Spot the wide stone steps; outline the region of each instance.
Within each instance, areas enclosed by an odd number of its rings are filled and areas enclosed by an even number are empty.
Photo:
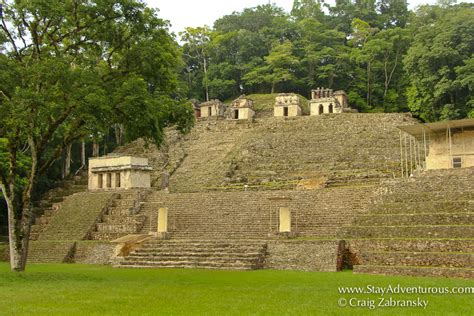
[[[255,269],[263,267],[266,250],[266,244],[259,242],[250,242],[247,240],[203,240],[199,241],[193,240],[165,240],[151,239],[143,244],[141,248],[136,249],[129,254],[119,265],[121,267],[164,267],[187,268],[228,269]]]
[[[438,277],[459,278],[474,279],[474,268],[460,268],[442,267],[420,266],[385,266],[363,265],[357,265],[353,267],[353,272],[359,274],[367,274],[390,275],[402,275],[415,276]]]
[[[415,213],[419,214],[426,213],[470,213],[474,212],[474,200],[464,200],[457,199],[450,201],[430,201],[414,202],[410,201],[390,203],[386,203],[379,205],[372,205],[368,214],[398,214],[409,213],[413,214]]]
[[[444,192],[440,191],[433,192],[426,192],[394,193],[383,196],[384,203],[397,202],[416,202],[433,201],[446,202],[460,200],[474,200],[474,193],[469,191],[462,191],[452,192],[448,191]]]
[[[28,255],[28,263],[61,263],[66,261],[69,254],[74,246],[74,241],[30,241]]]
[[[202,269],[210,269],[233,270],[253,270],[255,265],[253,263],[241,262],[231,262],[217,263],[213,261],[188,261],[166,262],[143,261],[139,261],[131,262],[125,261],[114,267],[125,268],[179,268]]]
[[[368,252],[446,252],[463,252],[474,253],[474,239],[437,239],[433,238],[429,239],[405,239],[407,238],[397,239],[381,238],[383,239],[362,239],[346,240],[349,244],[352,253],[358,253],[362,250]]]
[[[360,273],[417,275],[430,276],[473,277],[474,257],[474,180],[474,167],[465,169],[430,171],[408,179],[387,180],[379,190],[379,194],[365,212],[360,213],[349,227],[343,227],[341,235],[347,239],[348,248],[354,259],[354,271]]]
[[[426,225],[470,225],[474,223],[474,211],[472,214],[460,213],[453,213],[445,214],[447,213],[425,214],[400,214],[380,215],[370,214],[358,216],[354,223],[355,226],[359,225],[364,226],[390,226],[411,225],[414,223],[423,223]]]
[[[417,226],[353,226],[345,229],[345,237],[354,239],[359,238],[436,238],[474,238],[474,225],[419,225]]]

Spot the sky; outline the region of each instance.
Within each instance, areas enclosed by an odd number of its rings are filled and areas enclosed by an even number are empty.
[[[248,8],[263,4],[268,4],[269,0],[145,0],[149,7],[160,9],[159,17],[170,21],[172,25],[170,30],[177,34],[186,27],[190,26],[194,27],[206,25],[212,26],[215,20],[227,14],[230,14],[235,11],[241,11],[245,8]],[[275,3],[278,6],[284,8],[287,12],[291,11],[293,0],[271,0],[271,3]],[[410,10],[421,4],[434,4],[437,0],[408,0]],[[330,0],[326,2],[332,5],[335,1]]]

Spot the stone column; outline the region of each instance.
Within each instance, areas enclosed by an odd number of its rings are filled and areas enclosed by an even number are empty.
[[[285,207],[281,207],[279,211],[279,232],[282,233],[290,233],[291,231],[291,213],[289,208]]]
[[[166,238],[167,233],[168,215],[168,208],[160,208],[158,211],[158,222],[157,229],[158,237],[165,238]]]

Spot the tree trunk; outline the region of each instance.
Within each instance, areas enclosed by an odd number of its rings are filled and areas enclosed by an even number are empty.
[[[86,164],[86,156],[85,147],[85,143],[84,139],[82,139],[81,144],[81,167],[84,167]]]
[[[30,139],[30,149],[32,152],[32,157],[31,172],[29,176],[29,180],[22,197],[22,203],[18,203],[16,193],[15,178],[10,177],[7,190],[5,184],[1,183],[2,192],[7,203],[8,213],[9,246],[10,250],[10,265],[12,271],[20,272],[24,271],[26,267],[31,226],[34,218],[32,200],[32,194],[34,190],[37,177],[38,163],[35,144]],[[16,163],[15,160],[10,163]]]
[[[15,215],[18,211],[15,207],[16,202],[14,192],[12,197],[12,195],[8,194],[4,184],[2,184],[2,190],[4,198],[7,204],[8,214],[8,226],[9,246],[10,262],[10,266],[12,271],[22,271],[21,262],[21,242],[16,236],[20,235],[19,228],[16,220]]]
[[[369,108],[370,104],[371,91],[370,90],[370,76],[371,66],[371,62],[369,61],[367,65],[367,95],[366,100],[367,108]]]
[[[70,175],[71,167],[71,158],[72,144],[68,144],[66,147],[65,155],[64,170],[64,176],[65,178],[69,176]]]
[[[272,83],[271,90],[271,94],[273,94],[275,90],[275,83]]]
[[[94,139],[93,144],[93,157],[97,157],[99,156],[99,152],[100,146],[99,148],[99,143],[97,143]]]
[[[203,57],[203,67],[204,75],[205,87],[205,91],[206,101],[209,101],[209,90],[208,85],[207,68],[207,62],[206,57]]]
[[[114,129],[117,146],[118,144],[119,146],[123,144],[124,128],[123,124],[115,124]]]

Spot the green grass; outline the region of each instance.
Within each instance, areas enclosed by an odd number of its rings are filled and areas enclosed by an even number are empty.
[[[0,314],[5,315],[202,315],[371,315],[471,315],[474,308],[474,294],[454,295],[391,295],[396,299],[403,299],[420,297],[429,301],[427,308],[381,308],[373,310],[353,307],[337,307],[338,298],[378,299],[379,295],[355,295],[338,293],[337,286],[388,286],[386,285],[445,287],[474,286],[474,281],[449,279],[354,275],[350,272],[326,273],[263,270],[255,271],[216,271],[177,269],[136,270],[87,265],[29,265],[26,273],[18,274],[10,272],[7,263],[0,263]]]

